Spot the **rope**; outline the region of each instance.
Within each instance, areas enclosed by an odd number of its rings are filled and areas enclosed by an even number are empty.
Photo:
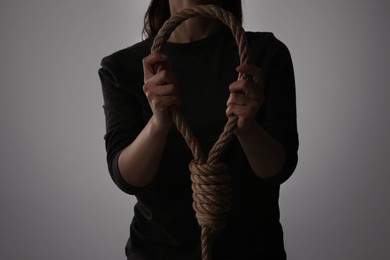
[[[189,126],[177,108],[172,106],[170,113],[173,121],[185,140],[194,157],[189,166],[191,172],[191,176],[193,195],[193,207],[196,213],[196,217],[200,226],[202,231],[201,236],[202,260],[211,260],[212,235],[225,226],[228,214],[231,208],[231,195],[230,176],[227,172],[227,168],[225,163],[218,162],[221,154],[224,150],[232,137],[237,123],[237,116],[230,116],[223,131],[211,149],[206,159],[198,141],[191,131]],[[241,25],[231,13],[219,7],[212,5],[196,5],[198,6],[182,10],[167,20],[159,31],[154,40],[151,50],[152,53],[161,52],[164,44],[177,26],[187,19],[197,16],[201,16],[218,19],[227,26],[229,27],[236,41],[240,58],[240,64],[247,64],[249,59],[246,35]],[[246,78],[245,74],[239,74],[238,79]]]

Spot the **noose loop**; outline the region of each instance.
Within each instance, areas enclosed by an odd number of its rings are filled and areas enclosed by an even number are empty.
[[[214,232],[223,228],[226,223],[228,214],[230,210],[231,192],[230,177],[227,172],[227,168],[225,163],[218,162],[220,156],[232,137],[237,123],[237,116],[230,116],[223,131],[211,149],[206,159],[197,139],[193,134],[188,124],[175,106],[170,109],[171,117],[177,128],[184,138],[195,159],[189,165],[191,176],[193,195],[193,207],[195,211],[198,222],[202,229],[201,239],[202,253],[202,260],[211,260],[211,250],[212,236]],[[154,39],[153,44],[151,49],[151,53],[162,52],[163,46],[177,26],[187,19],[197,16],[201,16],[218,19],[228,27],[229,27],[236,41],[240,60],[240,64],[247,64],[249,57],[249,51],[245,32],[241,25],[231,13],[217,6],[211,5],[197,5],[195,7],[184,9],[177,13],[165,22]],[[246,75],[239,73],[238,79],[246,78]]]

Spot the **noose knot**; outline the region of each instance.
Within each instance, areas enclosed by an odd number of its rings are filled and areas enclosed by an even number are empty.
[[[198,164],[193,160],[189,166],[191,173],[193,196],[193,207],[195,211],[198,222],[201,226],[209,227],[213,230],[221,230],[225,225],[227,220],[227,216],[231,208],[231,193],[230,176],[227,172],[227,168],[225,163],[206,163]]]

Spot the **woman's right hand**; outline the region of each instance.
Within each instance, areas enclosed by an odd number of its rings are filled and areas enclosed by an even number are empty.
[[[176,80],[172,72],[172,66],[167,56],[159,53],[153,53],[143,59],[144,81],[143,89],[153,113],[153,119],[157,127],[169,127],[172,125],[172,121],[167,110],[172,106],[179,106],[181,102]]]

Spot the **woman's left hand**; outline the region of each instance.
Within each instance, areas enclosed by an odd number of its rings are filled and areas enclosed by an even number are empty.
[[[264,95],[263,74],[262,69],[258,67],[250,65],[239,65],[236,69],[239,73],[243,73],[248,75],[250,79],[245,80],[245,79],[238,80],[234,82],[229,86],[230,94],[229,98],[227,102],[227,108],[226,112],[227,116],[232,116],[234,113],[238,118],[237,125],[236,134],[243,134],[252,127],[255,122],[256,115],[265,99]]]

